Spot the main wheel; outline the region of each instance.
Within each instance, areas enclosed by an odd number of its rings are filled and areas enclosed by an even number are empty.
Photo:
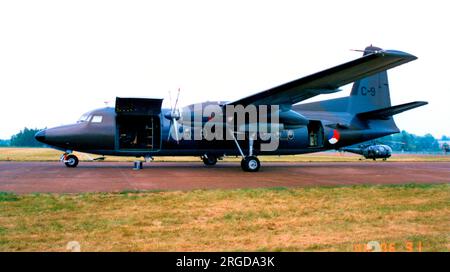
[[[66,156],[64,162],[66,166],[70,168],[74,168],[78,165],[79,161],[77,157],[75,155],[71,154]]]
[[[212,155],[207,155],[209,156],[203,156],[202,159],[205,165],[210,166],[212,166],[216,164],[217,162],[217,157]]]
[[[257,172],[259,169],[261,165],[259,159],[255,156],[249,156],[247,157],[241,161],[241,166],[244,171],[251,172]]]

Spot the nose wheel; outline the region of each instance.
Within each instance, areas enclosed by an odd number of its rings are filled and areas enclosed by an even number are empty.
[[[216,164],[217,162],[217,157],[213,155],[206,155],[205,153],[205,155],[201,157],[203,162],[204,162],[204,164],[208,166],[212,166]]]
[[[62,158],[62,160],[66,166],[70,168],[74,168],[77,167],[78,163],[79,163],[79,159],[75,155],[71,154],[64,154]]]

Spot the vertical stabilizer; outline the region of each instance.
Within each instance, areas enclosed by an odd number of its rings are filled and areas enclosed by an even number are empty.
[[[389,88],[387,72],[385,71],[379,73],[362,79],[354,82],[349,100],[348,108],[348,112],[355,114],[363,112],[386,108],[391,106]],[[379,51],[382,51],[382,49],[374,46],[370,46],[364,49],[364,55],[365,55]]]

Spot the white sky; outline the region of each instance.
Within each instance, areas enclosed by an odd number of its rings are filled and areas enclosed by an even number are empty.
[[[180,99],[181,105],[208,100],[234,100],[342,63],[361,56],[349,49],[361,49],[372,43],[383,48],[402,50],[416,55],[420,59],[389,71],[392,105],[419,100],[429,101],[429,105],[395,116],[399,128],[421,135],[429,132],[438,137],[444,134],[450,135],[449,79],[450,49],[449,29],[450,19],[447,1],[232,1],[93,1],[24,1],[0,1],[0,138],[8,138],[24,127],[50,127],[73,122],[84,112],[104,106],[104,101],[114,102],[116,96],[133,97],[167,97],[170,89],[173,95],[180,86],[182,90]],[[349,88],[339,94],[318,97],[313,100],[319,100],[348,95]]]

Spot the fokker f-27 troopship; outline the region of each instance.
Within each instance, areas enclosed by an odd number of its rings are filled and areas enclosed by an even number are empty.
[[[63,151],[62,160],[67,167],[77,167],[78,160],[73,151],[104,155],[145,157],[147,161],[155,156],[199,156],[206,165],[215,165],[217,161],[225,156],[242,156],[241,166],[244,171],[254,172],[260,169],[259,155],[285,155],[310,153],[341,148],[399,132],[392,116],[399,113],[427,104],[427,102],[412,102],[391,107],[387,70],[416,59],[414,55],[394,50],[384,50],[371,46],[365,49],[362,57],[334,67],[243,98],[232,102],[207,102],[185,107],[180,110],[175,106],[170,109],[161,109],[162,99],[124,98],[116,98],[115,108],[108,107],[94,110],[83,115],[77,123],[43,130],[36,134],[36,139],[52,147]],[[338,92],[340,87],[354,82],[350,95],[351,96],[303,104],[297,104],[317,95]],[[264,116],[258,111],[257,119],[249,117],[249,108],[265,108],[272,110]],[[230,107],[244,109],[243,125],[237,122],[239,112],[229,113]],[[204,108],[213,105],[222,112],[209,112],[201,111],[199,119],[197,111],[199,105]],[[208,139],[208,133],[224,132],[227,137]],[[268,144],[267,135],[276,140],[276,146],[272,148],[263,148]],[[263,128],[264,133],[257,133]]]

